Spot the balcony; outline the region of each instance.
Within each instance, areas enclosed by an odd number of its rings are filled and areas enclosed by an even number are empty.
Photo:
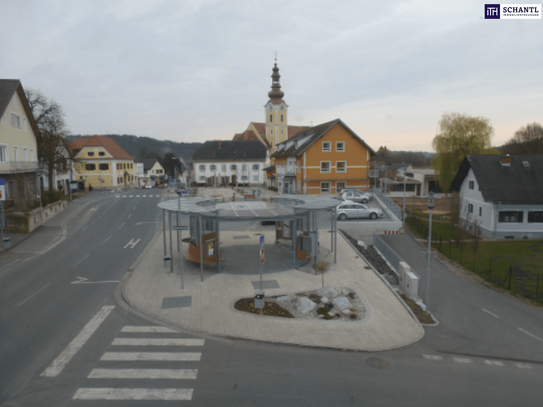
[[[287,176],[296,176],[296,172],[295,167],[287,166],[289,167],[276,167],[276,170],[278,175]]]
[[[32,172],[36,171],[41,168],[41,163],[37,161],[13,161],[11,162],[0,162],[0,173],[28,172]]]

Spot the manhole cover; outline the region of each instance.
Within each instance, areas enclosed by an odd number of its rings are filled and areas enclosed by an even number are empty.
[[[367,359],[366,358],[365,363],[369,366],[373,368],[380,369],[388,368],[387,367],[391,364],[385,360],[381,358],[375,357],[371,357]]]

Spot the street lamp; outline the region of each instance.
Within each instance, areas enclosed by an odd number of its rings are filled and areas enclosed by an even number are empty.
[[[403,188],[403,216],[402,214],[403,227],[405,230],[405,216],[406,198],[406,180],[408,176],[412,178],[413,177],[413,173],[407,173],[406,171],[408,167],[409,166],[404,166],[402,170],[403,172],[404,185]]]
[[[431,252],[432,220],[432,211],[435,206],[435,201],[436,197],[434,197],[434,192],[429,192],[428,198],[429,220],[429,229],[428,242],[427,273],[426,296],[426,313],[430,314],[429,294],[430,290],[430,274]]]

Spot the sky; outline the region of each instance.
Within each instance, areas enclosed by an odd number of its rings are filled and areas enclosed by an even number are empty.
[[[21,79],[24,88],[38,89],[62,105],[71,134],[131,134],[181,142],[229,139],[246,129],[251,121],[264,122],[275,52],[291,125],[315,125],[340,118],[375,150],[383,145],[392,150],[431,151],[441,116],[448,111],[488,118],[496,131],[492,143],[499,147],[524,125],[534,122],[543,123],[543,20],[484,20],[484,1],[351,1],[291,0],[285,1],[155,0],[0,0],[0,79]]]

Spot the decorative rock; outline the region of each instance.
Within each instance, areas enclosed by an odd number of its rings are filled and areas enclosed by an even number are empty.
[[[305,297],[302,297],[298,298],[295,305],[297,310],[302,314],[306,314],[316,309],[317,305],[317,304]]]
[[[352,307],[352,305],[346,297],[337,297],[331,302],[335,305],[334,306],[342,310],[347,309]]]
[[[326,297],[321,297],[320,300],[322,304],[327,304],[331,301]]]
[[[316,292],[317,295],[321,297],[326,297],[330,299],[336,298],[340,293],[338,289],[334,287],[325,287],[318,289]]]
[[[318,319],[323,319],[324,317],[324,315],[318,315]]]
[[[345,315],[347,316],[352,312],[348,309],[345,309],[341,312]]]
[[[296,296],[293,294],[289,294],[284,296],[276,298],[277,303],[278,302],[285,302],[292,301],[296,299]]]

